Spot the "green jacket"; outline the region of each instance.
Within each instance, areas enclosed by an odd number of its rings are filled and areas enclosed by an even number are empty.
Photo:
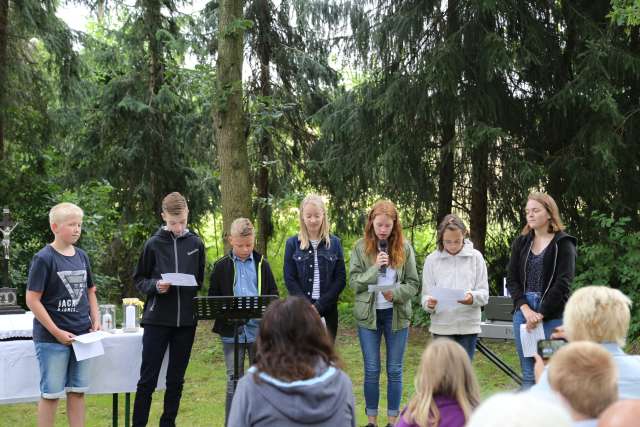
[[[351,253],[350,264],[350,285],[355,293],[354,316],[359,326],[369,329],[376,329],[376,322],[375,293],[368,292],[368,285],[376,285],[378,277],[378,269],[370,258],[364,252],[364,239],[360,239],[356,243]],[[392,330],[396,331],[408,327],[410,322],[412,312],[411,303],[411,298],[419,292],[419,278],[417,273],[415,255],[413,249],[409,243],[405,241],[405,264],[397,268],[397,273],[399,288],[392,291],[393,297],[393,311]]]

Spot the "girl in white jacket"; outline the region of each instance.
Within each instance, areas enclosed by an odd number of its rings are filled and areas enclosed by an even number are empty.
[[[430,331],[434,338],[443,336],[454,340],[463,346],[472,360],[473,358],[477,337],[480,331],[481,313],[481,307],[487,303],[489,295],[486,264],[481,253],[473,248],[473,244],[465,238],[467,234],[467,230],[462,220],[454,214],[448,214],[438,226],[437,235],[437,249],[426,258],[423,270],[422,285],[422,306],[431,316],[431,322]],[[433,288],[444,288],[464,290],[464,298],[458,301],[454,308],[439,308],[437,299],[431,296]]]

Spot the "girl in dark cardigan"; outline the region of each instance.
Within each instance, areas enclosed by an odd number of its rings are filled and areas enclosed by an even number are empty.
[[[570,293],[570,285],[575,275],[576,239],[563,231],[564,227],[560,218],[558,207],[553,198],[547,194],[536,192],[529,195],[525,210],[527,222],[520,235],[513,244],[508,271],[507,286],[514,303],[513,328],[515,342],[521,365],[523,378],[522,389],[528,389],[535,383],[534,374],[534,358],[524,356],[520,338],[521,334],[521,325],[525,325],[525,331],[531,331],[542,323],[545,337],[549,338],[554,329],[562,324],[562,315]]]

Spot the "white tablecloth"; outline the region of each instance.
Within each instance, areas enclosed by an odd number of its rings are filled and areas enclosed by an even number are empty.
[[[23,314],[10,314],[0,315],[0,340],[10,338],[15,338],[24,337],[28,338],[32,337],[33,320],[34,318],[32,312],[26,312]]]
[[[142,330],[136,333],[118,333],[110,335],[102,340],[105,352],[102,356],[92,359],[90,379],[89,394],[102,394],[135,392],[140,370],[142,350]],[[0,342],[0,404],[35,401],[39,400],[40,396],[39,385],[39,368],[33,341],[28,340]],[[158,389],[164,389],[168,359],[168,354],[165,355],[158,381]]]

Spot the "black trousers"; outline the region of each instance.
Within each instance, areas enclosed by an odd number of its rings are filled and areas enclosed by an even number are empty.
[[[338,312],[337,305],[334,306],[325,312],[320,315],[324,317],[326,326],[330,336],[334,343],[337,335],[338,323]]]
[[[142,427],[147,425],[153,393],[156,387],[164,355],[169,345],[169,357],[166,378],[166,388],[163,413],[160,419],[159,427],[175,427],[175,421],[178,411],[183,388],[185,372],[189,361],[196,330],[196,326],[172,327],[149,325],[145,325],[143,336],[142,362],[133,409],[133,427]]]

